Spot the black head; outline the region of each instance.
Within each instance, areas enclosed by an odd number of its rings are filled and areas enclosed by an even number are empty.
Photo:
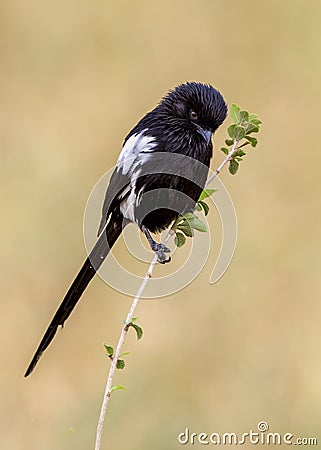
[[[209,142],[212,133],[222,124],[226,117],[227,111],[227,106],[220,92],[210,85],[193,82],[188,83],[179,85],[173,90],[168,93],[162,100],[159,106],[167,115],[179,120],[181,125],[184,124],[186,128],[195,131],[195,129]]]

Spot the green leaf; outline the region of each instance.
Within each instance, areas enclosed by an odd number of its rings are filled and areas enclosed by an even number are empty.
[[[109,357],[110,357],[114,354],[114,350],[112,346],[106,345],[104,342],[103,346],[104,345],[106,352],[108,356]]]
[[[236,135],[235,131],[238,126],[237,124],[233,124],[229,126],[227,131],[228,131],[229,136],[234,139],[235,137],[236,139]]]
[[[111,387],[111,388],[109,392],[111,393],[116,390],[126,390],[126,387],[122,385],[118,385]]]
[[[225,144],[229,146],[233,145],[234,141],[233,139],[226,139],[225,142]]]
[[[230,115],[233,122],[237,123],[239,119],[238,118],[238,114],[240,110],[240,107],[238,105],[234,104],[232,104],[230,108]]]
[[[254,132],[257,133],[259,130],[259,126],[255,125],[251,123],[249,123],[246,129],[246,135],[250,134]]]
[[[215,192],[218,190],[214,189],[206,189],[204,190],[203,190],[200,196],[198,201],[201,201],[209,197]]]
[[[262,123],[262,121],[258,119],[252,119],[250,122],[250,123],[255,125],[259,127]]]
[[[199,201],[196,205],[195,210],[198,211],[202,211],[202,208],[200,204],[199,205]]]
[[[184,215],[184,219],[186,219],[188,221],[192,220],[195,216],[196,217],[194,213],[190,212],[189,212],[185,214]]]
[[[193,237],[194,234],[192,229],[191,228],[187,222],[186,226],[185,224],[179,224],[176,228],[189,237]]]
[[[123,369],[125,366],[125,361],[121,359],[118,359],[116,364],[116,368],[119,369]]]
[[[227,155],[229,151],[227,148],[223,147],[222,146],[221,150],[223,153]]]
[[[178,248],[182,247],[185,243],[186,242],[186,238],[183,233],[177,232],[176,231],[175,240],[174,238],[175,244]]]
[[[246,155],[246,152],[245,152],[239,148],[234,154],[234,157],[237,156],[241,157]]]
[[[120,352],[119,357],[122,357],[127,355],[131,352],[128,351],[126,352],[121,353]]]
[[[196,219],[193,224],[193,228],[198,231],[201,232],[207,232],[206,224],[202,221],[200,219]]]
[[[209,210],[209,206],[203,201],[199,201],[199,203],[202,207],[204,211],[205,217],[208,214]]]
[[[258,119],[258,116],[254,114],[250,114],[249,117],[249,122],[255,125],[260,126],[258,125],[262,124],[262,121]]]
[[[235,135],[235,137],[238,141],[239,140],[243,139],[246,133],[246,132],[245,128],[241,126],[237,126],[237,128],[236,126],[234,131]]]
[[[239,167],[239,163],[234,159],[233,158],[230,162],[229,167],[229,172],[233,175],[235,175],[236,174]]]
[[[250,143],[252,147],[256,147],[256,146],[258,142],[257,138],[248,136],[245,136],[245,140],[246,138]]]
[[[128,327],[133,327],[136,332],[137,337],[138,341],[143,336],[143,332],[142,328],[135,323],[131,322],[128,325]]]
[[[138,319],[138,317],[133,317],[131,320],[132,323],[135,323]]]
[[[246,111],[240,111],[238,117],[239,115],[239,123],[242,124],[243,124],[249,121],[249,113]]]
[[[176,228],[179,226],[184,225],[185,220],[184,217],[180,216],[179,216],[176,221],[175,224],[176,224]]]
[[[205,232],[207,231],[206,226],[198,217],[194,215],[194,217],[187,220],[189,221],[190,227],[196,230],[201,232]]]

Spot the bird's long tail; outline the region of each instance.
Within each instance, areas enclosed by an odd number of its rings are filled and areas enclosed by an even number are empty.
[[[107,226],[106,231],[100,235],[93,249],[81,268],[65,296],[48,327],[26,371],[25,377],[31,374],[42,354],[49,345],[55,335],[59,325],[63,326],[64,323],[71,313],[86,288],[106,257],[122,231],[123,224],[119,217],[112,217]]]

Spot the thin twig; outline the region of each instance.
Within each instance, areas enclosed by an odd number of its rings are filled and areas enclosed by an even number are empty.
[[[100,450],[103,430],[107,408],[111,394],[112,383],[118,359],[121,353],[122,347],[128,331],[128,325],[132,320],[137,306],[141,296],[148,282],[152,275],[155,266],[157,262],[157,255],[155,255],[151,263],[131,305],[130,309],[121,332],[115,352],[113,356],[108,375],[99,419],[97,427],[95,446],[95,450]],[[207,187],[220,172],[224,166],[228,163],[236,150],[237,150],[238,140],[234,139],[233,145],[230,151],[217,169],[213,173],[207,181],[204,187]],[[176,221],[165,237],[163,242],[165,245],[174,233],[173,227],[176,225]]]
[[[111,391],[113,379],[114,374],[116,369],[117,361],[121,353],[122,347],[129,328],[128,325],[132,320],[134,316],[135,310],[142,294],[148,282],[152,275],[155,266],[157,262],[157,256],[156,254],[152,260],[144,278],[131,305],[130,309],[121,332],[115,352],[113,356],[109,371],[105,389],[105,391],[96,433],[95,450],[100,450],[101,446],[101,442],[103,430],[107,408],[111,395]],[[165,238],[164,243],[168,241],[171,235],[170,231]]]

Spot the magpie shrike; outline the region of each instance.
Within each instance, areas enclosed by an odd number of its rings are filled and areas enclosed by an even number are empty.
[[[59,325],[63,326],[79,299],[126,225],[131,222],[136,223],[145,234],[152,250],[157,253],[158,261],[162,263],[169,261],[165,255],[170,251],[165,245],[155,242],[150,233],[158,232],[167,228],[180,215],[193,210],[206,181],[213,149],[211,139],[213,133],[223,122],[227,113],[227,106],[221,94],[210,85],[192,82],[180,85],[166,95],[154,109],[146,114],[130,132],[125,139],[116,167],[111,177],[102,210],[102,216],[96,243],[65,296],[42,339],[36,352],[25,374],[26,377],[32,372],[39,359],[54,337]],[[180,158],[176,159],[175,155],[184,157],[182,164]]]

